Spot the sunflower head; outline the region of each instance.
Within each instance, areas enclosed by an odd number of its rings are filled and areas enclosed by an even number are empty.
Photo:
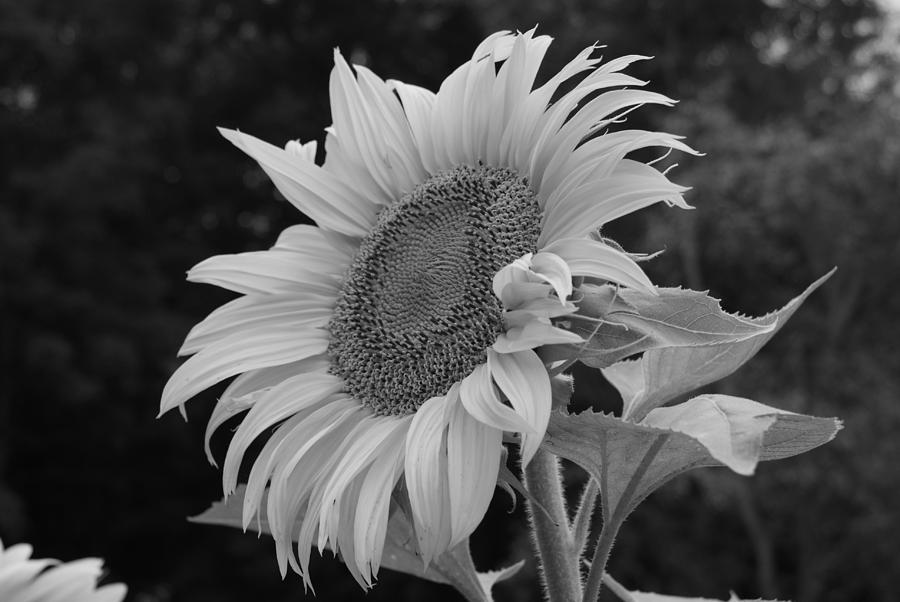
[[[259,163],[287,199],[318,225],[288,227],[269,251],[212,257],[190,270],[189,279],[228,288],[242,295],[214,312],[190,332],[181,353],[194,354],[174,373],[163,393],[161,411],[181,406],[193,395],[221,380],[236,376],[216,405],[207,430],[207,454],[210,434],[231,417],[245,412],[224,459],[223,484],[226,494],[234,491],[243,458],[255,438],[271,433],[248,473],[244,509],[245,525],[264,510],[271,526],[282,571],[291,565],[307,579],[310,547],[338,551],[357,580],[368,587],[379,569],[393,492],[403,491],[424,563],[468,537],[483,517],[497,481],[505,433],[516,436],[523,464],[529,462],[542,441],[552,406],[551,379],[536,350],[545,344],[581,342],[581,337],[560,327],[560,319],[578,310],[572,299],[573,277],[590,277],[655,294],[654,286],[629,254],[593,235],[607,222],[659,201],[686,208],[681,189],[655,168],[627,157],[635,149],[654,147],[694,152],[673,135],[637,130],[607,131],[638,104],[672,104],[667,97],[641,90],[642,82],[620,72],[640,56],[625,57],[602,64],[589,46],[548,81],[536,87],[535,78],[551,39],[529,33],[490,35],[435,93],[409,84],[383,80],[364,67],[351,68],[337,51],[330,84],[333,125],[326,131],[324,164],[315,164],[316,143],[289,142],[285,150],[236,131],[221,132]]]
[[[437,173],[382,211],[370,233],[365,236],[347,272],[329,326],[330,339],[328,349],[332,372],[342,378],[353,396],[378,414],[399,415],[413,414],[428,398],[443,395],[486,360],[486,351],[504,330],[502,305],[488,285],[500,268],[535,249],[540,231],[540,208],[526,181],[510,169],[479,166],[462,166]]]

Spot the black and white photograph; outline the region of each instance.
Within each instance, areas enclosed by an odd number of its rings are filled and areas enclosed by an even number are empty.
[[[900,588],[900,6],[892,0],[0,0],[0,602],[895,602]]]

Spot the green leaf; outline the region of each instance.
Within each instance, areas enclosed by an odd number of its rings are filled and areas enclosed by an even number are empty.
[[[637,423],[590,411],[575,415],[553,413],[544,444],[550,452],[572,461],[586,469],[599,482],[605,518],[615,513],[622,519],[650,493],[681,472],[700,466],[727,465],[741,474],[751,474],[758,461],[779,459],[799,454],[830,441],[841,427],[838,419],[813,417],[785,412],[746,399],[717,395],[704,395],[673,407],[653,409],[644,421]]]
[[[664,595],[645,592],[629,591],[630,602],[782,602],[777,600],[767,600],[758,599],[752,600],[739,598],[733,594],[727,601],[705,598],[673,596]]]
[[[491,589],[495,584],[512,576],[525,564],[523,560],[501,570],[482,573],[477,572],[470,554],[468,540],[464,541],[435,559],[426,568],[416,548],[416,540],[411,522],[399,507],[394,507],[389,520],[382,560],[382,567],[409,574],[438,583],[448,584],[455,588],[470,602],[492,602]],[[220,502],[215,502],[204,512],[187,520],[196,523],[218,525],[242,529],[242,511],[245,486],[240,484],[233,495]],[[256,525],[259,533],[270,534],[267,518],[262,515]],[[266,509],[266,503],[264,498],[259,507]],[[297,516],[298,528],[303,516]]]
[[[776,600],[767,600],[765,601],[761,599],[749,600],[738,598],[732,591],[729,599],[726,601],[704,598],[672,596],[664,595],[653,593],[628,590],[608,573],[604,573],[602,580],[623,602],[783,602]]]
[[[678,396],[728,376],[756,354],[759,350],[787,321],[811,293],[831,277],[835,270],[831,270],[813,283],[801,294],[777,311],[749,321],[767,329],[742,340],[721,342],[703,346],[681,347],[647,350],[639,360],[623,361],[603,369],[604,376],[619,390],[623,398],[623,418],[640,420],[651,410],[664,404]]]
[[[654,349],[674,347],[688,347],[740,341],[774,330],[774,323],[760,323],[722,310],[719,301],[702,292],[673,288],[660,288],[655,295],[633,289],[617,289],[610,285],[585,284],[578,288],[583,297],[578,301],[578,313],[566,317],[569,330],[583,337],[584,343],[546,346],[543,350],[544,361],[569,360],[576,359],[592,367],[604,368],[632,355]]]

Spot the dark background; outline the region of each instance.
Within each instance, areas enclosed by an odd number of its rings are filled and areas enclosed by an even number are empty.
[[[292,138],[319,139],[330,121],[326,86],[334,47],[383,76],[434,88],[491,30],[534,26],[557,38],[542,73],[545,78],[587,44],[600,40],[609,58],[629,53],[656,55],[630,71],[682,103],[672,110],[647,109],[631,114],[630,125],[680,132],[707,157],[683,158],[672,179],[692,187],[693,213],[654,208],[619,221],[608,232],[634,251],[668,250],[649,268],[657,283],[711,290],[729,310],[760,314],[778,307],[835,264],[839,272],[752,363],[714,388],[794,411],[843,418],[847,426],[834,443],[805,456],[762,466],[751,480],[712,469],[681,477],[650,498],[624,526],[610,568],[627,586],[679,595],[779,597],[802,601],[896,600],[900,570],[897,463],[900,456],[898,382],[900,236],[900,122],[896,20],[868,1],[657,1],[649,0],[491,2],[487,0],[327,1],[0,0],[0,536],[6,545],[28,540],[41,558],[105,557],[111,580],[126,582],[133,601],[302,600],[300,578],[280,579],[269,539],[185,522],[220,497],[219,472],[204,462],[202,432],[217,390],[192,401],[187,425],[174,412],[155,421],[162,384],[178,363],[174,354],[191,325],[229,297],[224,291],[183,281],[184,270],[209,255],[269,247],[280,229],[301,219],[275,192],[257,166],[218,135],[214,126],[238,127],[279,145]],[[456,600],[450,589],[386,571],[373,592],[363,594],[336,561],[325,560],[312,572],[321,600]],[[508,499],[499,495],[476,539],[475,560],[485,569],[531,555],[520,508],[508,515]],[[500,600],[539,600],[533,565],[497,589]],[[604,384],[583,377],[576,402],[617,403]],[[228,438],[225,432],[214,441],[220,453]],[[581,476],[570,470],[573,494]]]

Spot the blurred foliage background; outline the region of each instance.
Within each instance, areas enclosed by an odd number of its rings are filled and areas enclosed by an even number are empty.
[[[791,598],[797,602],[896,599],[900,578],[897,460],[900,456],[897,342],[900,338],[900,103],[897,17],[869,1],[568,0],[375,0],[369,1],[201,0],[0,0],[0,534],[5,544],[28,540],[42,557],[104,556],[111,579],[127,582],[133,602],[297,600],[305,596],[299,578],[279,576],[270,540],[184,521],[220,497],[217,471],[206,464],[200,442],[215,390],[190,405],[187,425],[174,414],[155,421],[162,384],[178,362],[174,355],[189,327],[228,297],[223,291],[183,282],[184,270],[209,255],[269,247],[280,229],[303,219],[280,199],[256,165],[216,134],[215,125],[237,127],[275,143],[316,138],[330,122],[327,94],[333,47],[382,75],[433,88],[492,30],[532,28],[557,38],[542,73],[552,73],[582,47],[599,40],[609,58],[634,52],[656,57],[633,68],[655,90],[682,100],[674,110],[645,109],[631,114],[630,125],[680,132],[707,157],[677,159],[676,181],[692,186],[693,213],[655,208],[619,221],[607,232],[634,251],[667,250],[649,269],[658,283],[711,290],[730,310],[758,314],[777,308],[834,265],[840,271],[751,364],[713,388],[798,412],[844,418],[846,427],[834,443],[807,456],[762,466],[751,480],[710,469],[681,477],[650,498],[625,524],[610,569],[627,586],[673,594]],[[336,560],[324,559],[313,572],[320,600],[454,600],[450,589],[385,571],[373,593],[361,593]],[[486,569],[531,555],[520,508],[509,514],[509,500],[499,495],[475,541],[476,562]],[[614,408],[618,399],[597,377],[580,374],[575,405]],[[540,600],[532,565],[497,590],[500,600]],[[573,495],[584,475],[569,471]]]

